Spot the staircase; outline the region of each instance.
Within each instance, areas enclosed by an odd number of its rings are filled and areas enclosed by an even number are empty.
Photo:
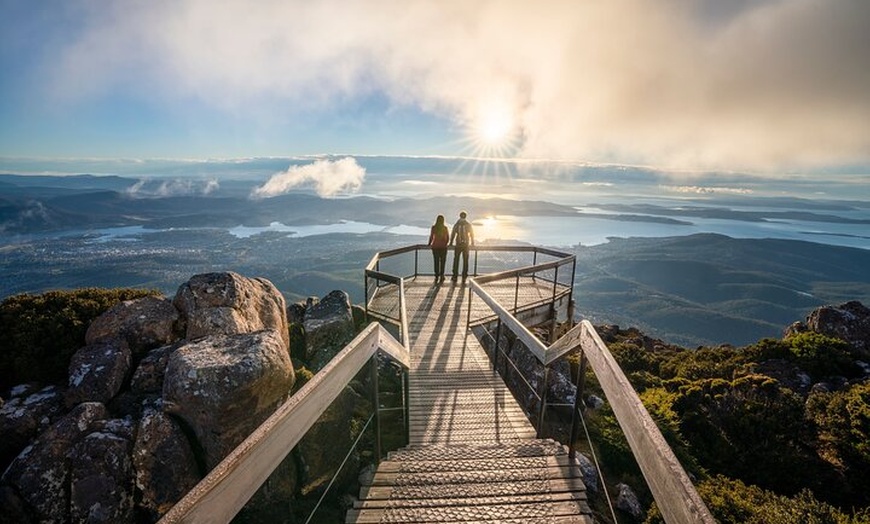
[[[418,279],[405,287],[410,319],[411,360],[410,379],[410,446],[389,454],[361,490],[360,500],[345,518],[348,523],[431,522],[476,522],[485,521],[539,523],[593,522],[578,467],[570,465],[565,447],[553,441],[536,439],[534,429],[497,373],[492,370],[487,356],[477,341],[466,329],[468,293],[463,286],[435,286],[431,280]]]

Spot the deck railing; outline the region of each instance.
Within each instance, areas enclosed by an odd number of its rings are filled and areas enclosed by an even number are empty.
[[[548,377],[551,365],[571,352],[580,351],[581,359],[573,407],[569,450],[572,460],[576,452],[574,446],[585,406],[582,401],[583,381],[587,365],[591,366],[637,461],[664,518],[669,524],[711,524],[715,521],[658,428],[592,324],[584,319],[555,341],[556,302],[563,301],[569,326],[573,321],[573,285],[576,263],[574,255],[534,246],[484,246],[472,246],[472,277],[469,281],[469,301],[474,294],[486,303],[492,313],[472,317],[472,307],[469,303],[468,327],[496,323],[495,341],[499,341],[502,328],[511,331],[535,357],[544,368],[543,379],[537,390],[526,382],[538,400],[537,429],[541,431],[547,406]],[[408,326],[400,321],[405,318],[404,279],[434,275],[420,259],[420,253],[432,251],[427,245],[413,245],[376,254],[366,268],[365,279],[367,315],[396,324],[404,338]],[[520,300],[520,287],[527,283],[552,285],[552,293],[536,301]],[[514,299],[512,304],[504,305],[487,292],[488,286],[513,280]],[[398,312],[368,307],[377,293],[396,292]],[[530,331],[520,318],[527,318],[535,326],[543,317],[551,320],[549,346]],[[524,254],[527,258],[521,261],[516,257],[499,259],[497,254]],[[498,370],[499,343],[494,343],[493,364]],[[536,313],[548,304],[550,309],[542,315]],[[568,273],[570,277],[567,284],[563,280]],[[515,369],[516,364],[506,359]]]
[[[407,370],[411,362],[407,344],[400,344],[380,323],[372,323],[358,335],[320,371],[282,405],[184,497],[159,521],[163,524],[180,523],[227,523],[236,515],[351,381],[368,364],[372,374],[373,416],[376,438],[375,461],[381,457],[378,423],[380,409],[377,384],[378,352],[387,355]],[[405,430],[407,434],[407,381],[404,382]]]
[[[668,524],[713,524],[715,521],[682,467],[616,361],[589,321],[583,320],[554,342],[547,345],[518,319],[516,303],[511,308],[500,303],[486,291],[485,284],[507,279],[518,279],[523,275],[530,275],[555,263],[551,262],[535,267],[518,269],[471,279],[469,292],[476,295],[487,304],[497,318],[492,355],[494,368],[498,369],[499,354],[503,354],[508,362],[522,375],[521,371],[500,348],[501,332],[503,327],[511,331],[543,367],[543,377],[537,391],[526,381],[538,401],[537,420],[536,427],[540,435],[543,429],[547,403],[548,380],[551,364],[569,353],[580,350],[581,361],[577,379],[569,441],[569,455],[573,461],[575,454],[575,445],[585,406],[582,400],[584,379],[587,363],[591,366],[622,430],[662,515]]]

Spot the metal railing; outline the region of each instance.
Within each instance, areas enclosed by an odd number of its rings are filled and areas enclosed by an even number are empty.
[[[406,371],[409,367],[410,356],[407,344],[399,343],[380,323],[372,323],[358,335],[320,371],[282,405],[185,496],[170,509],[159,522],[164,524],[229,522],[244,506],[363,367],[369,365],[371,370],[374,412],[371,419],[376,434],[374,456],[377,463],[381,455],[378,426],[380,409],[377,378],[378,372],[377,354],[384,354],[400,364]],[[403,380],[403,402],[405,431],[408,432],[407,403],[407,380]]]
[[[575,444],[583,414],[583,384],[587,364],[591,366],[621,428],[665,520],[670,524],[711,523],[715,521],[685,472],[624,374],[590,322],[585,320],[574,326],[558,340],[553,341],[555,330],[551,327],[551,345],[546,345],[517,318],[518,309],[515,303],[513,308],[502,305],[486,291],[483,285],[501,279],[516,279],[519,286],[519,276],[534,273],[536,268],[522,268],[516,270],[470,279],[470,292],[477,295],[494,313],[496,325],[492,355],[494,368],[498,369],[498,354],[503,354],[538,400],[536,428],[540,436],[543,429],[546,410],[549,373],[551,364],[569,353],[579,350],[581,357],[572,412],[568,454],[573,462],[576,453]],[[510,330],[543,367],[543,376],[537,392],[513,361],[500,348],[501,332],[503,328]],[[469,316],[469,328],[473,324]]]

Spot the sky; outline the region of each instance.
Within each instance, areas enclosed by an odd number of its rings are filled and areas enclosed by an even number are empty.
[[[0,158],[222,158],[332,154],[500,157],[622,163],[691,170],[741,170],[775,173],[836,171],[868,176],[870,161],[870,3],[866,0],[549,0],[317,0],[0,0]]]

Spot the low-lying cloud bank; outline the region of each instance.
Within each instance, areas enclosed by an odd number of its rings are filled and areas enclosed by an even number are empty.
[[[365,178],[366,170],[358,164],[354,158],[346,157],[335,161],[321,159],[309,164],[290,166],[286,171],[274,174],[266,183],[255,188],[250,195],[254,198],[261,198],[272,197],[287,193],[296,187],[312,187],[320,197],[331,197],[343,193],[353,193],[359,190]]]

